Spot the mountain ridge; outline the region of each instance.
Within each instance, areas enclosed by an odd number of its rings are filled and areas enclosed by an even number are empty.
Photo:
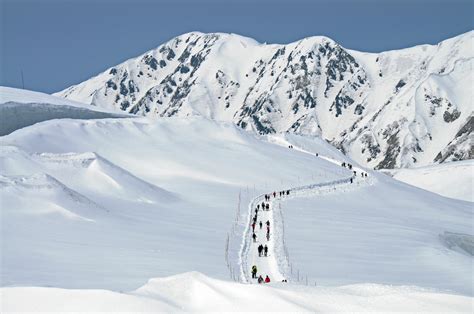
[[[200,115],[216,120],[233,122],[242,128],[260,134],[282,133],[287,132],[321,137],[363,165],[378,169],[422,166],[448,161],[473,159],[472,132],[474,122],[472,118],[472,92],[470,86],[474,56],[472,46],[474,30],[433,45],[424,45],[378,53],[360,52],[344,48],[332,39],[322,36],[309,37],[285,45],[260,43],[250,38],[234,34],[190,32],[174,38],[158,47],[109,69],[86,81],[63,90],[55,95],[106,108],[118,108],[129,113],[157,118],[176,116]]]

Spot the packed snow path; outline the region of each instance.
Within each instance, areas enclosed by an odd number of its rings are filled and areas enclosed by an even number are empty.
[[[248,210],[248,224],[244,233],[240,256],[241,260],[241,281],[248,283],[257,283],[259,275],[265,279],[267,275],[272,282],[280,282],[284,280],[292,281],[295,277],[291,270],[284,242],[284,227],[280,210],[280,202],[294,197],[335,192],[341,192],[360,187],[362,185],[367,185],[372,183],[372,176],[364,177],[360,173],[366,173],[366,171],[357,167],[351,167],[354,173],[350,176],[338,180],[295,187],[284,191],[282,196],[279,191],[273,191],[267,194],[270,198],[268,202],[265,199],[265,194],[255,198],[250,202]],[[268,247],[268,252],[267,256],[258,253],[258,248],[261,244]],[[324,156],[317,156],[333,163],[341,165],[341,162]],[[252,278],[251,268],[254,264],[257,268],[257,274],[256,278]],[[313,155],[315,154],[304,149],[291,146],[293,149]],[[270,236],[267,240],[267,220],[270,224]],[[262,210],[262,203],[269,204],[269,210]],[[252,226],[256,214],[257,216],[254,230]],[[260,206],[257,212],[255,210],[258,204]],[[255,241],[253,237],[254,232],[256,236]],[[262,228],[260,228],[260,220],[262,223]],[[289,190],[289,194],[285,193]]]

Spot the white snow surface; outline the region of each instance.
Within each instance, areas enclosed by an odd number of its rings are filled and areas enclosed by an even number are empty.
[[[130,115],[118,112],[115,108],[105,109],[100,107],[96,107],[58,97],[42,93],[0,86],[0,136],[11,133],[21,128],[29,126],[36,123],[53,119],[62,119],[66,118],[81,119],[96,119],[126,117],[130,117]]]
[[[396,287],[387,285],[367,284],[348,285],[335,288],[298,286],[285,284],[272,284],[264,286],[242,284],[213,279],[196,272],[191,272],[169,277],[152,279],[136,290],[126,293],[122,293],[105,290],[94,290],[88,289],[74,290],[55,288],[25,287],[1,288],[0,293],[3,301],[0,308],[3,313],[10,312],[168,312],[312,312],[324,313],[345,312],[376,312],[380,313],[397,312],[409,312],[468,313],[472,311],[472,299],[465,296],[442,293],[417,287],[403,286]]]
[[[140,311],[283,310],[293,311],[434,310],[469,311],[472,301],[472,258],[449,234],[469,244],[472,234],[473,203],[445,198],[413,187],[368,170],[371,184],[331,185],[323,188],[324,183],[346,180],[352,173],[338,165],[345,157],[323,141],[297,136],[259,138],[233,125],[197,117],[151,120],[145,118],[84,120],[61,119],[47,121],[23,128],[1,138],[0,162],[1,238],[2,265],[1,280],[2,306],[5,311],[33,310],[54,311],[78,310],[83,311],[118,310]],[[294,197],[273,203],[267,218],[274,221],[272,259],[268,271],[273,277],[271,288],[220,281],[229,277],[241,281],[240,268],[245,264],[240,254],[248,225],[249,202],[263,193],[296,187]],[[302,287],[290,272],[291,267],[311,284],[317,281],[318,287]],[[289,284],[275,283],[284,276],[289,279]],[[269,300],[260,304],[255,300]]]
[[[401,181],[426,190],[451,198],[474,202],[474,160],[466,160],[446,163],[442,164],[409,169],[401,169],[393,170],[389,172],[394,178]]]

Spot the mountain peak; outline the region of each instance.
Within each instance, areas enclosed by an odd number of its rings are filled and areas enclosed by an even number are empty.
[[[436,162],[470,158],[474,157],[466,145],[467,135],[458,136],[461,130],[471,130],[472,99],[466,82],[473,81],[471,72],[473,56],[472,43],[474,31],[444,41],[436,46],[431,45],[371,54],[347,50],[328,37],[318,36],[305,38],[286,45],[259,43],[253,39],[235,34],[190,32],[176,37],[136,58],[130,59],[86,81],[56,94],[60,96],[102,107],[110,106],[133,114],[149,116],[154,118],[199,115],[212,119],[232,122],[244,129],[261,134],[288,132],[322,137],[359,162],[371,167],[388,168],[427,165]]]

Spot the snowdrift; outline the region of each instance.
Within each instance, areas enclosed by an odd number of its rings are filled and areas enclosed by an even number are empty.
[[[77,102],[63,99],[59,97],[51,96],[46,94],[24,90],[5,87],[0,87],[0,136],[11,133],[21,128],[40,122],[53,119],[62,119],[66,118],[77,119],[97,119],[126,117],[128,115],[95,107]]]
[[[104,290],[71,290],[55,288],[21,287],[0,289],[3,302],[0,308],[1,312],[67,312],[71,311],[90,312],[174,312],[179,311],[194,312],[227,311],[306,312],[330,313],[339,312],[397,312],[401,311],[420,312],[470,312],[472,308],[471,298],[408,286],[391,286],[371,284],[362,284],[332,288],[296,286],[289,284],[268,284],[264,286],[240,284],[213,279],[196,272],[192,272],[169,277],[150,279],[147,284],[132,292],[121,293]]]
[[[436,165],[410,169],[398,169],[389,172],[394,178],[401,181],[438,194],[451,198],[474,202],[474,160],[468,160],[466,161],[461,161],[445,163],[440,165]]]

